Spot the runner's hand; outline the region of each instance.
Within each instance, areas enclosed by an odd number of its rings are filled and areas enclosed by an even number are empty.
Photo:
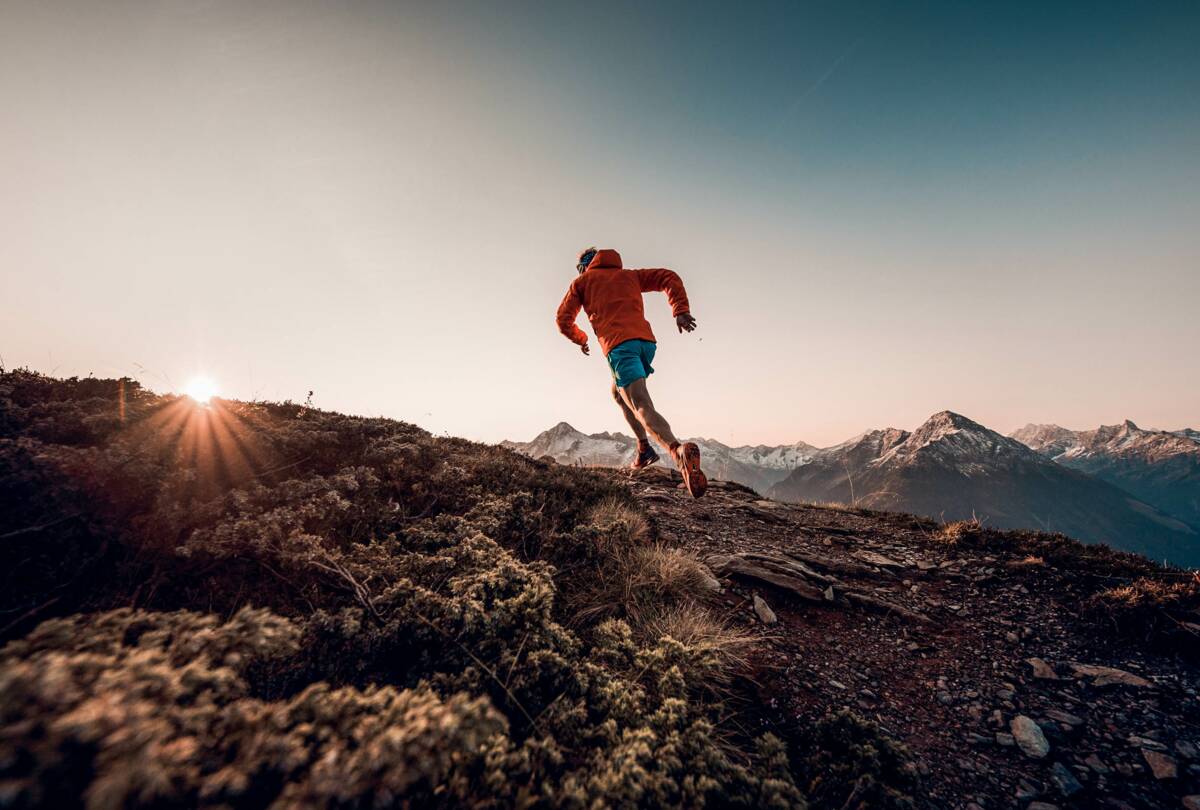
[[[690,312],[686,312],[676,316],[676,322],[679,333],[685,332],[691,332],[696,328],[697,324],[695,318],[691,316]]]
[[[581,350],[582,354],[586,355],[590,355],[590,350],[589,345],[585,343],[581,345]]]

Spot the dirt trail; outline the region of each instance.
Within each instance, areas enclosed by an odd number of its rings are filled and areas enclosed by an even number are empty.
[[[1119,583],[1120,578],[1055,567],[1021,553],[945,542],[936,524],[908,516],[791,505],[769,501],[737,485],[715,482],[706,498],[693,502],[665,469],[617,474],[646,505],[662,539],[720,564],[722,555],[758,554],[772,566],[800,558],[811,573],[837,581],[832,600],[820,602],[739,574],[722,577],[725,603],[739,622],[758,627],[764,640],[756,657],[761,697],[775,714],[765,720],[783,733],[842,706],[874,721],[910,748],[922,778],[922,802],[928,806],[961,808],[1028,807],[1035,801],[1061,807],[1186,808],[1200,790],[1200,708],[1198,666],[1118,639],[1081,616],[1081,602],[1092,593]],[[763,598],[779,622],[767,627],[754,611],[753,596]],[[842,592],[863,595],[868,603],[850,601]]]

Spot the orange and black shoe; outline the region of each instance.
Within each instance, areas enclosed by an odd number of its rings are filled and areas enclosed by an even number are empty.
[[[659,460],[659,456],[647,442],[645,445],[639,444],[637,454],[630,466],[632,470],[639,470],[654,464]]]
[[[707,479],[700,467],[700,452],[698,446],[692,442],[686,442],[679,446],[674,452],[676,462],[683,477],[685,486],[693,498],[699,498],[705,494],[707,487]]]

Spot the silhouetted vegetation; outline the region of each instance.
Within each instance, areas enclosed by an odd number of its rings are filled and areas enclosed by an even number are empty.
[[[729,708],[712,684],[726,682],[744,639],[707,613],[701,568],[678,552],[649,545],[649,527],[627,494],[602,475],[535,462],[498,448],[436,437],[410,424],[320,412],[304,405],[216,402],[209,407],[146,392],[131,380],[55,380],[18,370],[0,375],[0,632],[9,642],[0,655],[0,781],[5,805],[119,807],[167,805],[250,806],[802,806],[779,739],[716,732]],[[595,592],[597,571],[626,576],[606,610],[577,610]]]

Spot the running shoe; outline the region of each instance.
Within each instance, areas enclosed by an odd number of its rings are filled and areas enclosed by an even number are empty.
[[[699,498],[705,494],[707,487],[707,479],[700,467],[700,452],[698,446],[692,442],[688,442],[679,446],[676,452],[676,461],[683,478],[685,486],[693,498]]]

